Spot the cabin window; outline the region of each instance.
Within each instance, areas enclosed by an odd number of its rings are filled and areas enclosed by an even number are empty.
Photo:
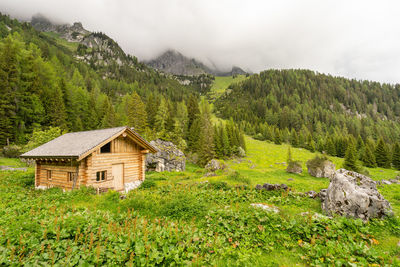
[[[74,178],[74,173],[72,172],[67,172],[67,178],[68,182],[73,182]]]
[[[48,180],[52,180],[52,171],[51,170],[47,170],[47,178]]]
[[[111,142],[110,142],[106,144],[100,148],[100,153],[111,153]]]
[[[107,172],[105,171],[98,171],[100,172],[96,172],[96,181],[105,181],[107,176]]]

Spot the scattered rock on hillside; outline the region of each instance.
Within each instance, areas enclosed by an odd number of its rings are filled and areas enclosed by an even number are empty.
[[[310,191],[304,193],[304,194],[311,198],[314,198],[318,196],[318,192],[317,194],[316,192],[312,190]]]
[[[225,167],[225,165],[218,160],[214,159],[210,160],[206,165],[205,168],[207,171],[214,172],[217,170],[224,169]]]
[[[333,174],[329,187],[326,192],[326,196],[322,204],[322,209],[326,211],[329,215],[336,214],[357,218],[367,221],[371,218],[381,218],[392,213],[390,204],[377,190],[375,181],[368,177],[361,174],[343,169],[340,169]]]
[[[390,181],[386,180],[381,180],[380,183],[384,185],[388,185],[392,184]]]
[[[159,172],[166,171],[184,171],[186,164],[186,159],[184,153],[180,150],[171,142],[161,140],[158,139],[150,142],[150,144],[156,148],[159,152],[152,154],[147,154],[146,159],[146,170],[151,170]]]
[[[327,189],[321,189],[319,193],[318,192],[319,199],[320,197],[321,202],[324,202],[327,194]]]
[[[314,158],[314,159],[307,161],[306,165],[307,165],[308,172],[311,176],[318,177],[323,177],[328,178],[332,177],[335,172],[335,166],[332,162],[327,159],[323,158]]]
[[[266,183],[262,185],[258,184],[256,185],[255,189],[260,190],[274,191],[275,190],[286,190],[290,188],[285,184],[272,184]]]
[[[301,174],[303,170],[302,169],[301,163],[296,161],[290,161],[286,169],[286,172],[291,173]]]
[[[246,157],[246,153],[244,149],[242,147],[238,147],[237,152],[237,156],[242,158],[245,157]]]
[[[216,173],[212,172],[208,172],[202,177],[211,177],[216,176]]]
[[[268,212],[272,212],[277,213],[279,212],[279,209],[277,207],[270,205],[258,203],[254,203],[250,204],[250,205],[257,208],[260,208]]]

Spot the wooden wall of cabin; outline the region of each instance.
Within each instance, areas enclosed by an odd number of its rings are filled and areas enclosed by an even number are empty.
[[[69,190],[73,188],[73,181],[69,181],[69,172],[74,174],[78,172],[78,167],[75,162],[72,167],[70,162],[49,162],[37,161],[35,171],[36,169],[35,176],[35,186],[43,186],[49,188],[54,187],[58,187]],[[83,182],[83,177],[78,175],[76,183],[75,188],[78,188]],[[48,178],[48,171],[51,171],[51,179]]]
[[[128,137],[125,137],[121,136],[111,141],[111,153],[101,153],[100,148],[87,157],[86,179],[84,184],[90,185],[96,188],[101,187],[114,188],[114,181],[112,171],[112,164],[124,164],[124,183],[126,183],[144,179],[143,166],[142,168],[143,161],[140,147]],[[105,181],[96,181],[96,172],[107,171],[107,176]]]

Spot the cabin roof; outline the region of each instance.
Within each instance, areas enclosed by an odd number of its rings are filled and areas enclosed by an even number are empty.
[[[125,126],[119,127],[105,129],[77,132],[68,133],[58,137],[36,148],[21,155],[20,157],[27,158],[37,158],[41,157],[46,158],[46,157],[55,158],[76,158],[80,159],[89,152],[108,140],[110,141],[126,131],[131,133],[138,144],[154,153],[157,150],[152,146],[133,130]]]

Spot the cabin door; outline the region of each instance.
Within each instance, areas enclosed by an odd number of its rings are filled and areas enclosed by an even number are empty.
[[[123,190],[124,188],[124,170],[123,166],[125,166],[121,163],[122,164],[116,164],[112,165],[112,172],[114,183],[114,188],[116,191]]]

